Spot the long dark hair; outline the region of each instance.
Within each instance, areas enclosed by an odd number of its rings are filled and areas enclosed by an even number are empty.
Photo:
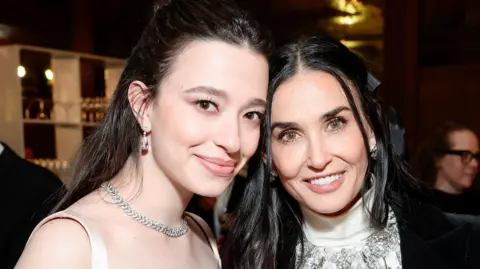
[[[138,123],[130,107],[127,95],[129,86],[133,81],[140,80],[149,87],[149,103],[156,98],[159,85],[167,74],[173,61],[186,45],[195,40],[215,40],[246,47],[262,55],[267,56],[269,51],[269,38],[256,22],[252,19],[232,1],[226,0],[170,0],[162,4],[158,3],[154,7],[153,15],[136,46],[134,47],[121,76],[104,120],[84,142],[79,152],[73,174],[73,180],[66,194],[55,210],[63,210],[97,188],[104,182],[109,180],[118,173],[131,157],[138,163],[141,128]]]
[[[446,121],[435,128],[431,135],[430,135],[421,143],[417,152],[412,161],[412,166],[416,176],[421,180],[431,187],[434,185],[437,177],[437,166],[436,164],[439,159],[445,155],[445,151],[450,150],[452,146],[449,136],[454,132],[459,131],[469,131],[474,132],[471,128],[464,124],[452,121]]]
[[[268,103],[265,122],[264,139],[266,162],[258,165],[255,170],[249,171],[250,180],[247,185],[241,202],[238,208],[232,229],[224,245],[224,258],[225,268],[260,268],[264,269],[283,268],[295,268],[296,246],[299,241],[303,247],[304,236],[301,228],[303,219],[297,202],[287,193],[278,179],[270,182],[269,175],[272,168],[270,120],[272,101],[276,88],[303,69],[323,71],[335,77],[341,85],[350,105],[363,137],[365,149],[369,151],[366,129],[362,124],[360,115],[364,115],[376,138],[377,152],[376,160],[370,158],[367,176],[371,173],[374,177],[366,176],[366,181],[361,194],[365,195],[368,189],[374,188],[374,200],[373,207],[367,211],[370,217],[372,227],[382,229],[386,224],[389,207],[395,210],[400,209],[403,196],[407,189],[415,189],[421,186],[410,176],[404,163],[395,153],[391,145],[387,118],[382,104],[368,88],[368,72],[363,61],[340,42],[324,34],[318,34],[301,37],[280,47],[272,57],[271,64],[270,85],[267,99]],[[355,101],[354,95],[358,96],[358,106]]]

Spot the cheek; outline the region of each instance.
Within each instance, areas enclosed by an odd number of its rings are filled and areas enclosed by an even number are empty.
[[[366,169],[368,164],[368,157],[367,153],[365,149],[364,142],[359,130],[357,131],[352,128],[343,135],[335,135],[328,139],[326,141],[325,145],[329,147],[329,151],[332,153],[333,157],[339,158],[350,165],[355,166],[363,173]]]
[[[302,184],[295,180],[291,179],[281,179],[281,183],[286,192],[296,200],[300,202],[301,204],[304,200],[304,198],[301,194],[305,194],[305,187],[300,185]]]
[[[260,135],[260,129],[258,128],[253,129],[251,126],[247,126],[242,128],[245,129],[241,131],[241,151],[242,155],[248,158],[252,157],[255,152],[257,151],[259,143]]]
[[[166,99],[165,102],[161,102],[152,112],[151,117],[152,123],[152,133],[154,133],[156,137],[165,137],[166,143],[170,143],[173,141],[182,141],[191,145],[201,142],[210,128],[199,115],[200,114],[187,104],[181,104],[177,101],[168,102]]]
[[[298,141],[293,143],[285,145],[274,142],[272,144],[272,157],[274,165],[278,172],[283,177],[287,179],[291,179],[297,177],[303,165],[306,161],[306,144],[302,141]]]
[[[443,168],[449,173],[456,174],[462,173],[462,171],[464,167],[460,161],[452,158],[445,158],[442,164]]]

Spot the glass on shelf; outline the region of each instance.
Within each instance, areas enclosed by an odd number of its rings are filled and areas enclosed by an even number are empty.
[[[51,105],[51,100],[44,99],[40,98],[31,98],[26,100],[26,106],[24,112],[24,118],[27,119],[39,119],[44,120],[52,118],[53,114],[52,103]]]
[[[52,159],[46,159],[41,158],[37,159],[30,159],[28,160],[38,165],[48,169],[54,173],[58,176],[61,177],[69,175],[71,168],[71,166],[69,162],[64,160]]]
[[[96,97],[98,98],[95,98],[94,108],[95,114],[95,120],[96,122],[100,122],[103,118],[103,117],[102,100],[100,97]]]
[[[98,123],[102,121],[105,115],[105,111],[108,105],[108,103],[106,98],[98,97],[94,97],[96,98],[86,98],[82,99],[81,108],[82,122],[87,123]]]
[[[47,117],[45,113],[44,101],[42,99],[39,103],[39,106],[38,119],[47,119]]]
[[[52,86],[49,79],[45,74],[45,70],[50,70],[51,66],[51,53],[25,49],[21,49],[19,53],[20,55],[20,62],[17,70],[22,70],[18,75],[21,83],[24,115],[24,118],[29,119],[46,120],[52,118]]]
[[[88,105],[90,102],[90,98],[86,98],[82,100],[81,105],[81,116],[82,122],[88,122],[88,112],[87,114]]]

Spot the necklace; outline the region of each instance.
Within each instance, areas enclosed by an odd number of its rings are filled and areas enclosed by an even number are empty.
[[[102,184],[101,186],[112,198],[115,204],[117,204],[125,214],[131,217],[138,222],[148,227],[164,234],[169,237],[180,237],[188,232],[188,225],[185,215],[183,218],[183,223],[181,227],[171,228],[154,220],[151,220],[148,218],[135,211],[114,187],[111,183],[107,181]]]
[[[347,248],[343,248],[335,250],[314,245],[307,240],[304,241],[304,247],[303,258],[301,245],[297,243],[296,254],[296,263],[299,268],[332,269],[330,268],[341,269],[348,269],[352,268],[359,269],[382,269],[389,268],[402,269],[401,263],[400,240],[396,219],[392,210],[390,210],[386,227],[382,230],[376,231],[369,237],[365,241]],[[299,260],[302,256],[303,260]]]

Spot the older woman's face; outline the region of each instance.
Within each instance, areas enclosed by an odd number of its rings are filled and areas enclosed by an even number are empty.
[[[333,214],[343,210],[357,197],[364,181],[369,159],[359,127],[346,97],[339,82],[332,75],[319,71],[303,70],[279,86],[274,95],[272,103],[271,121],[272,139],[271,145],[274,165],[285,188],[302,206],[320,214]],[[370,139],[371,145],[375,143],[374,139]]]
[[[451,146],[450,152],[437,161],[437,183],[447,184],[452,193],[460,193],[471,186],[478,170],[479,160],[471,156],[479,153],[479,145],[477,136],[471,130],[462,130],[451,132],[448,138]]]

